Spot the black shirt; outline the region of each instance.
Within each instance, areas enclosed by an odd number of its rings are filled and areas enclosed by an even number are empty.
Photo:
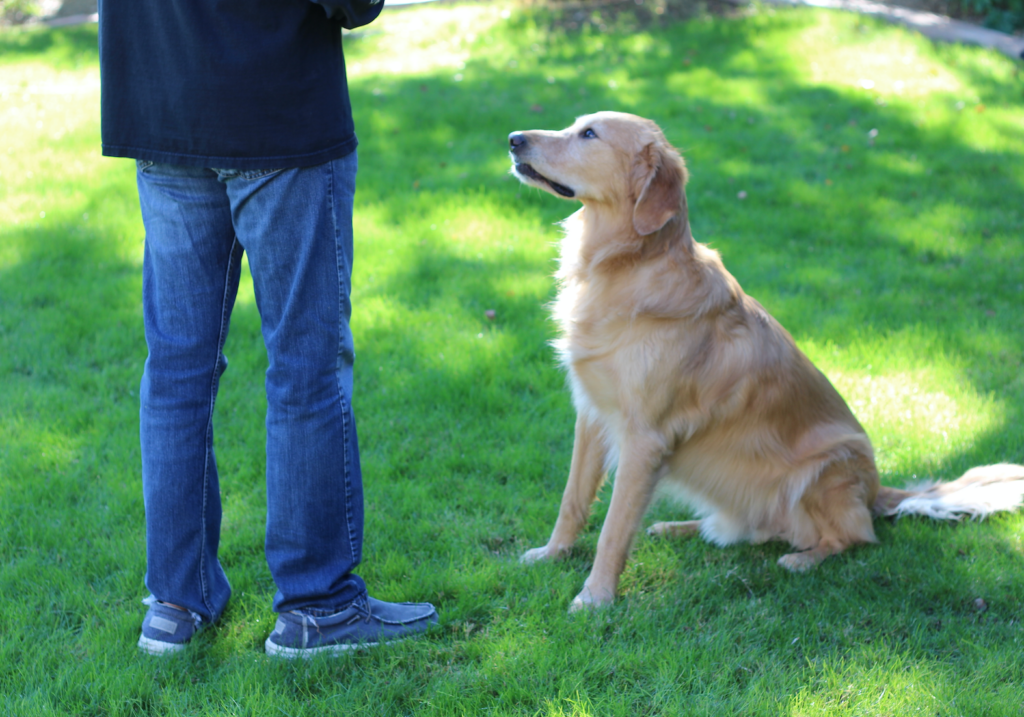
[[[104,155],[195,166],[237,169],[270,169],[311,166],[345,156],[357,147],[342,49],[341,28],[366,24],[376,18],[384,4],[377,0],[323,0],[320,5],[307,0],[99,0],[100,34],[102,137]]]

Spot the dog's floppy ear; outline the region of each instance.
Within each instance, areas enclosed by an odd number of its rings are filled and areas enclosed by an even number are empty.
[[[639,235],[647,236],[663,228],[672,218],[684,211],[683,192],[686,179],[686,170],[682,160],[677,153],[660,140],[647,145],[642,149],[638,158],[638,184],[641,188],[633,211],[633,225]]]

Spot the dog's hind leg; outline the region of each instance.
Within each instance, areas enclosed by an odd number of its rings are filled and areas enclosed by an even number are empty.
[[[685,537],[700,532],[702,520],[691,520],[689,521],[667,522],[660,522],[650,526],[647,530],[647,534],[652,537]]]
[[[557,557],[571,548],[586,522],[598,489],[606,476],[605,460],[606,452],[600,429],[581,413],[577,418],[575,430],[575,439],[569,475],[563,495],[558,517],[550,539],[545,546],[529,550],[521,556],[520,561],[526,563]]]
[[[867,456],[856,456],[830,464],[806,491],[791,515],[791,521],[810,522],[817,541],[810,549],[781,556],[778,562],[782,567],[795,572],[804,572],[815,567],[826,558],[839,553],[854,544],[878,542],[874,533],[870,508],[878,489],[878,478],[873,459]],[[808,536],[808,531],[796,530],[797,526],[792,526],[791,538],[799,533]]]
[[[815,547],[808,550],[783,555],[778,561],[779,565],[793,572],[803,572],[813,569],[827,557],[842,552],[847,546],[837,541],[824,539]]]

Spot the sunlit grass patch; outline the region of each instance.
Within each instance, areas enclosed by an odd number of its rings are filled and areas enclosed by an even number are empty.
[[[463,69],[485,35],[495,26],[510,16],[509,8],[503,3],[465,3],[440,7],[428,13],[406,10],[399,10],[388,14],[372,25],[347,37],[348,44],[347,65],[349,73],[356,77],[370,75],[400,75],[404,77],[435,73],[439,70],[452,71]]]
[[[919,372],[877,376],[867,375],[852,379],[840,373],[831,375],[833,380],[873,439],[880,470],[885,473],[924,479],[929,477],[951,479],[957,475],[936,475],[935,470],[964,453],[971,453],[976,438],[999,429],[1006,407],[999,402],[961,386],[950,392],[938,388],[934,376],[923,375]]]

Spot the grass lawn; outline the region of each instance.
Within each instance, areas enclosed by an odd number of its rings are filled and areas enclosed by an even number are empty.
[[[543,12],[497,2],[390,10],[364,33],[345,39],[361,146],[353,327],[357,343],[357,396],[367,500],[366,551],[360,572],[381,599],[434,601],[443,625],[428,638],[341,659],[290,665],[264,657],[273,585],[263,558],[263,348],[251,284],[243,285],[233,320],[215,425],[225,507],[221,556],[235,592],[227,613],[182,656],[156,661],[134,648],[143,613],[144,533],[137,438],[137,390],[145,355],[140,299],[143,238],[131,162],[99,157],[99,85],[95,27],[0,32],[0,695],[3,715],[782,715],[1016,715],[1024,711],[1024,513],[953,525],[914,519],[875,523],[882,544],[851,550],[798,577],[777,566],[781,543],[720,549],[698,541],[638,541],[613,608],[569,617],[565,611],[589,570],[608,496],[607,486],[578,547],[562,562],[522,567],[516,556],[548,539],[569,465],[574,412],[550,347],[556,222],[575,208],[508,177],[507,134],[516,129],[566,127],[576,115],[606,108],[655,118],[688,159],[693,233],[720,250],[729,269],[783,324],[853,406],[875,443],[884,483],[899,486],[926,477],[952,478],[977,463],[1024,462],[1024,81],[1021,65],[983,49],[934,45],[900,29],[843,13],[757,8],[738,17],[639,27],[627,16],[570,29]],[[685,518],[685,509],[658,502],[647,521]]]

